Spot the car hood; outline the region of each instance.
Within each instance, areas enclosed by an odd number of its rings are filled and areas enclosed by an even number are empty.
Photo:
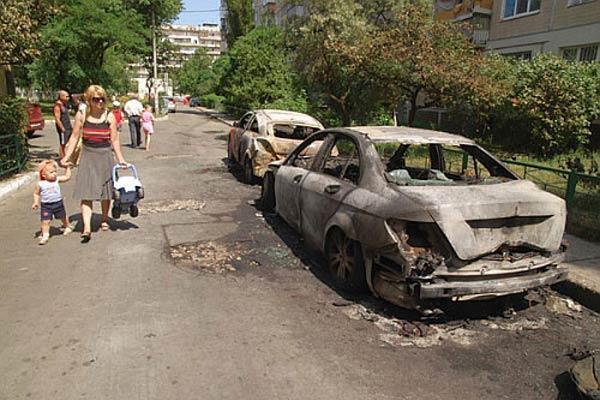
[[[566,216],[565,202],[556,196],[541,190],[530,181],[516,180],[499,184],[456,186],[443,186],[395,187],[396,191],[422,207],[438,225],[460,259],[469,260],[494,252],[504,245],[513,246],[525,246],[544,251],[555,251],[559,249],[564,231]]]

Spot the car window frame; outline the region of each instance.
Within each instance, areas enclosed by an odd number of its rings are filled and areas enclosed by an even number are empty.
[[[324,143],[326,146],[322,146],[320,151],[321,155],[319,158],[319,164],[317,165],[313,164],[313,171],[322,175],[330,177],[339,181],[347,183],[359,188],[361,183],[364,171],[364,165],[365,163],[362,156],[363,152],[360,145],[360,141],[351,135],[343,132],[330,132],[328,139],[328,142]],[[355,145],[358,152],[359,168],[359,174],[356,184],[348,180],[325,173],[323,171],[327,157],[329,156],[339,137],[343,137],[351,140]],[[326,150],[322,149],[326,147]]]
[[[250,122],[254,114],[253,112],[248,112],[242,116],[239,121],[238,127],[244,130],[246,130],[246,126],[242,124],[242,122],[246,116],[249,116],[248,122],[246,124],[247,126]]]
[[[294,159],[303,151],[308,147],[312,145],[315,141],[319,140],[323,140],[323,143],[320,147],[319,151],[315,155],[309,168],[305,169],[308,171],[314,171],[315,162],[320,156],[324,147],[327,147],[327,140],[329,137],[329,132],[321,131],[317,131],[310,136],[297,146],[287,157],[283,162],[281,166],[290,166],[296,168],[301,168],[294,165],[293,164]]]

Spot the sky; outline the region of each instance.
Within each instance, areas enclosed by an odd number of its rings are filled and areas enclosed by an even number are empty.
[[[174,23],[179,24],[200,25],[203,23],[220,23],[220,14],[218,10],[220,5],[220,0],[184,0],[184,11]],[[216,11],[193,13],[186,13],[185,11],[204,11],[207,10],[217,10]]]

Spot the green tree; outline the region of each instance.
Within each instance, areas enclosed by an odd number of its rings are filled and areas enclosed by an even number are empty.
[[[225,105],[236,111],[257,108],[280,108],[298,111],[307,111],[307,100],[305,95],[298,84],[297,77],[291,67],[283,33],[276,27],[257,27],[245,36],[240,38],[229,51],[226,61],[226,69],[223,74],[218,94],[226,97]]]
[[[198,49],[191,59],[183,63],[181,68],[175,74],[175,85],[178,91],[182,93],[187,93],[199,97],[214,91],[216,84],[216,76],[212,69],[211,60],[204,49]]]
[[[98,83],[110,89],[121,87],[125,72],[125,65],[130,62],[136,62],[147,47],[148,30],[144,25],[143,20],[136,10],[126,7],[120,0],[70,0],[56,17],[52,18],[42,31],[40,56],[29,68],[29,75],[39,88],[46,89],[67,88],[72,91],[81,91],[90,83]]]
[[[310,14],[306,19],[296,21],[297,25],[290,25],[288,31],[294,51],[294,64],[309,90],[312,98],[318,99],[336,112],[344,126],[350,126],[354,119],[360,119],[378,108],[378,94],[374,89],[373,80],[366,74],[364,69],[365,55],[363,49],[368,47],[373,30],[368,21],[361,6],[352,0],[312,0]]]
[[[511,91],[502,104],[495,109],[495,135],[503,144],[522,146],[519,150],[525,150],[547,156],[577,149],[588,142],[590,134],[589,126],[591,121],[600,117],[600,69],[596,63],[583,63],[569,62],[550,54],[535,56],[531,61],[519,61],[510,64],[512,68],[506,72],[504,79],[512,83]]]
[[[225,0],[225,4],[227,11],[227,26],[226,39],[229,50],[231,49],[238,38],[243,36],[250,32],[253,28],[253,7],[252,0]]]

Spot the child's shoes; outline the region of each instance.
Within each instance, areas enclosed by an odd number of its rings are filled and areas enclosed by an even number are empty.
[[[48,243],[49,239],[49,235],[42,235],[38,243],[40,245],[44,245]]]
[[[62,234],[64,235],[68,235],[74,231],[74,227],[71,225],[69,225],[65,227],[64,226]]]

